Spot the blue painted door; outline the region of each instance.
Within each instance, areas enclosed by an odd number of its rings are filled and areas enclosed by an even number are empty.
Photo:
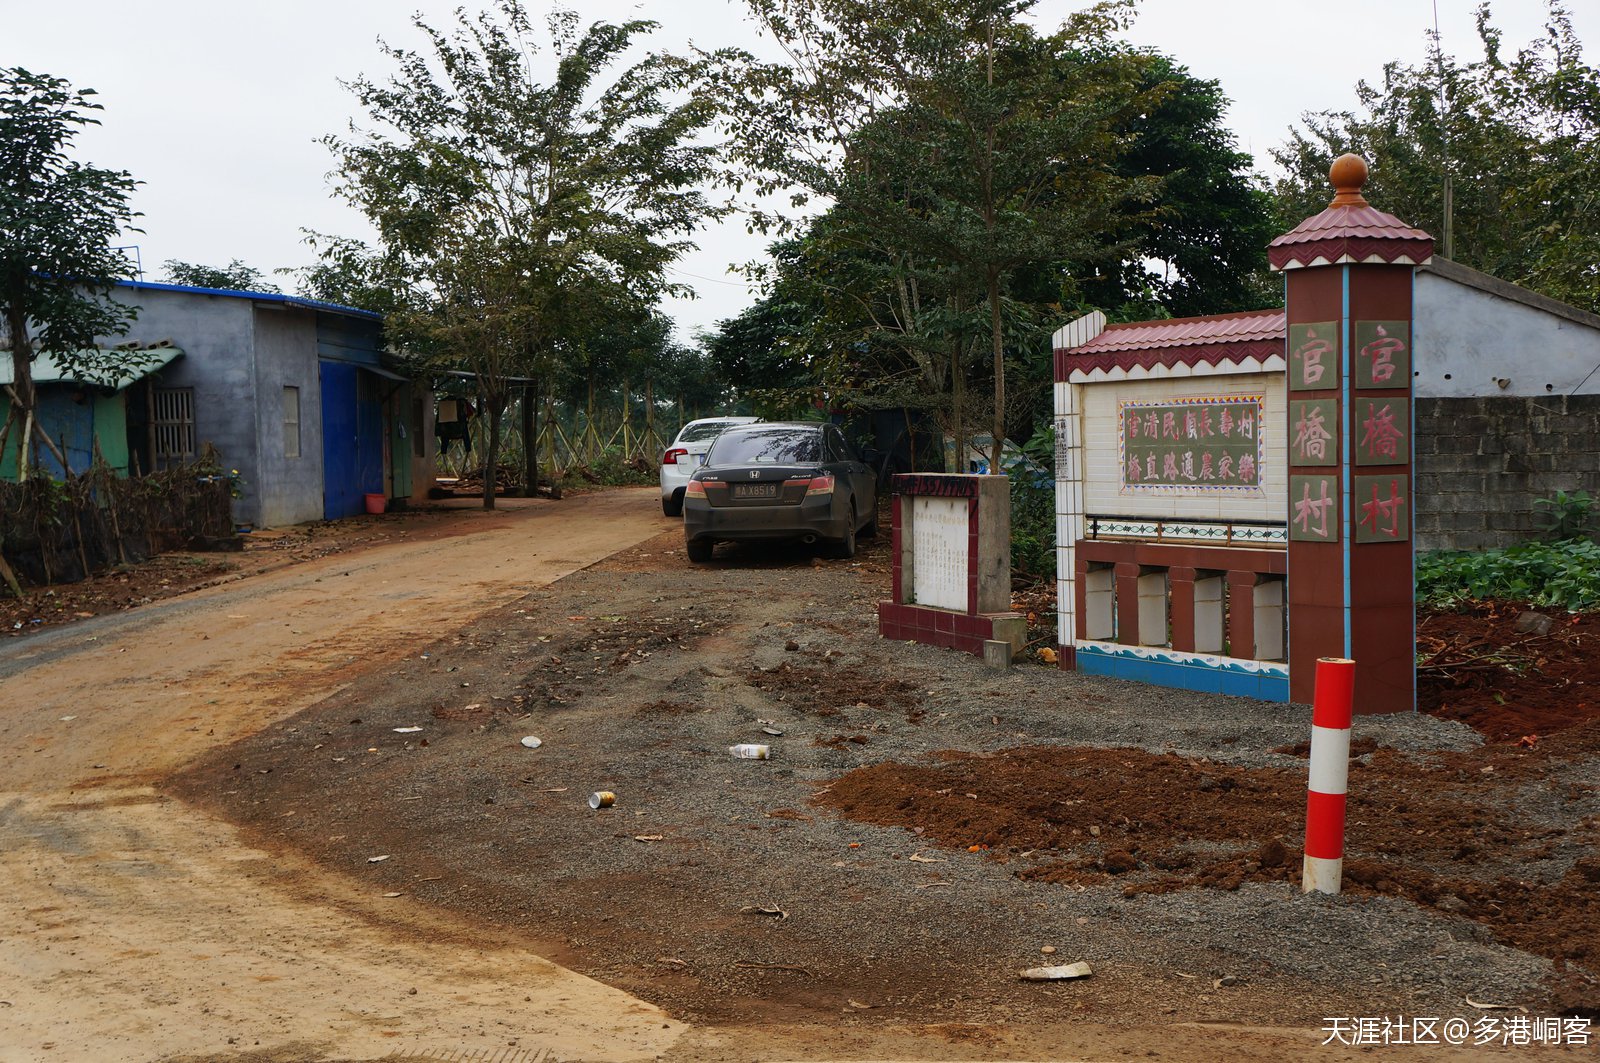
[[[364,505],[360,483],[358,448],[357,379],[358,371],[354,365],[322,359],[320,363],[322,425],[323,433],[324,519],[335,519],[363,512]]]

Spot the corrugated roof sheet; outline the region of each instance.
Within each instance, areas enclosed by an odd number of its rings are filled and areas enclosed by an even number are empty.
[[[279,293],[268,293],[226,289],[216,289],[193,286],[143,281],[118,281],[116,287],[124,288],[193,293],[219,297],[242,298],[258,302],[278,304],[376,321],[382,321],[382,315],[374,312],[324,301]]]
[[[58,383],[90,385],[120,390],[159,370],[183,354],[181,348],[170,346],[130,349],[97,349],[92,356],[104,364],[125,358],[129,364],[93,372],[69,373],[47,351],[38,354],[32,364],[32,378],[35,385]],[[0,386],[13,384],[14,376],[9,350],[0,360]]]
[[[1268,262],[1276,270],[1337,262],[1422,264],[1433,254],[1433,240],[1427,233],[1363,202],[1355,205],[1334,205],[1303,221],[1292,230],[1274,239],[1268,246]]]
[[[1418,240],[1431,241],[1431,236],[1423,231],[1408,225],[1396,217],[1368,205],[1354,206],[1331,206],[1303,221],[1292,230],[1274,239],[1269,247],[1324,240],[1332,238],[1352,238]]]
[[[1283,340],[1285,336],[1285,311],[1281,308],[1188,318],[1109,325],[1091,341],[1066,353],[1073,356],[1128,351],[1139,351],[1260,341]]]

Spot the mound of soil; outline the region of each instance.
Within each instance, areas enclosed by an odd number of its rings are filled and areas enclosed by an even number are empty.
[[[1470,604],[1458,611],[1420,614],[1417,633],[1419,708],[1435,716],[1464,722],[1495,742],[1517,742],[1524,737],[1548,735],[1600,717],[1600,613],[1567,614],[1554,609],[1541,611],[1550,621],[1549,633],[1518,629],[1518,619],[1533,610],[1523,603],[1489,601]]]
[[[1298,882],[1303,841],[1304,770],[1242,767],[1140,750],[1028,746],[981,754],[946,752],[933,764],[881,763],[851,771],[817,794],[815,801],[857,821],[910,828],[943,847],[987,851],[991,859],[1015,863],[1018,878],[1075,885],[1120,881],[1126,896],[1191,888],[1237,889],[1245,882]],[[1566,1005],[1580,1012],[1600,1005],[1600,864],[1594,854],[1600,823],[1575,817],[1569,826],[1539,828],[1495,801],[1493,790],[1538,783],[1546,755],[1586,755],[1600,739],[1600,724],[1587,724],[1535,753],[1510,748],[1416,759],[1381,746],[1351,763],[1345,890],[1398,897],[1479,922],[1499,941],[1569,964],[1579,989]]]

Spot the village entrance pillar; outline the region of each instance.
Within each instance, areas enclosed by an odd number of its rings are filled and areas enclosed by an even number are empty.
[[[1369,172],[1361,157],[1346,154],[1335,161],[1329,175],[1337,193],[1328,208],[1271,242],[1268,261],[1286,277],[1288,497],[1288,652],[1291,700],[1310,703],[1318,658],[1335,656],[1356,661],[1356,713],[1409,711],[1415,708],[1412,393],[1412,290],[1414,269],[1432,258],[1432,237],[1369,205],[1361,193]]]

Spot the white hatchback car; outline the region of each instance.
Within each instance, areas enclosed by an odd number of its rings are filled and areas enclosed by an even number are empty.
[[[691,475],[703,462],[706,453],[717,436],[730,427],[759,422],[759,417],[714,417],[691,421],[682,428],[661,459],[660,477],[662,510],[667,517],[681,516],[685,489]]]

